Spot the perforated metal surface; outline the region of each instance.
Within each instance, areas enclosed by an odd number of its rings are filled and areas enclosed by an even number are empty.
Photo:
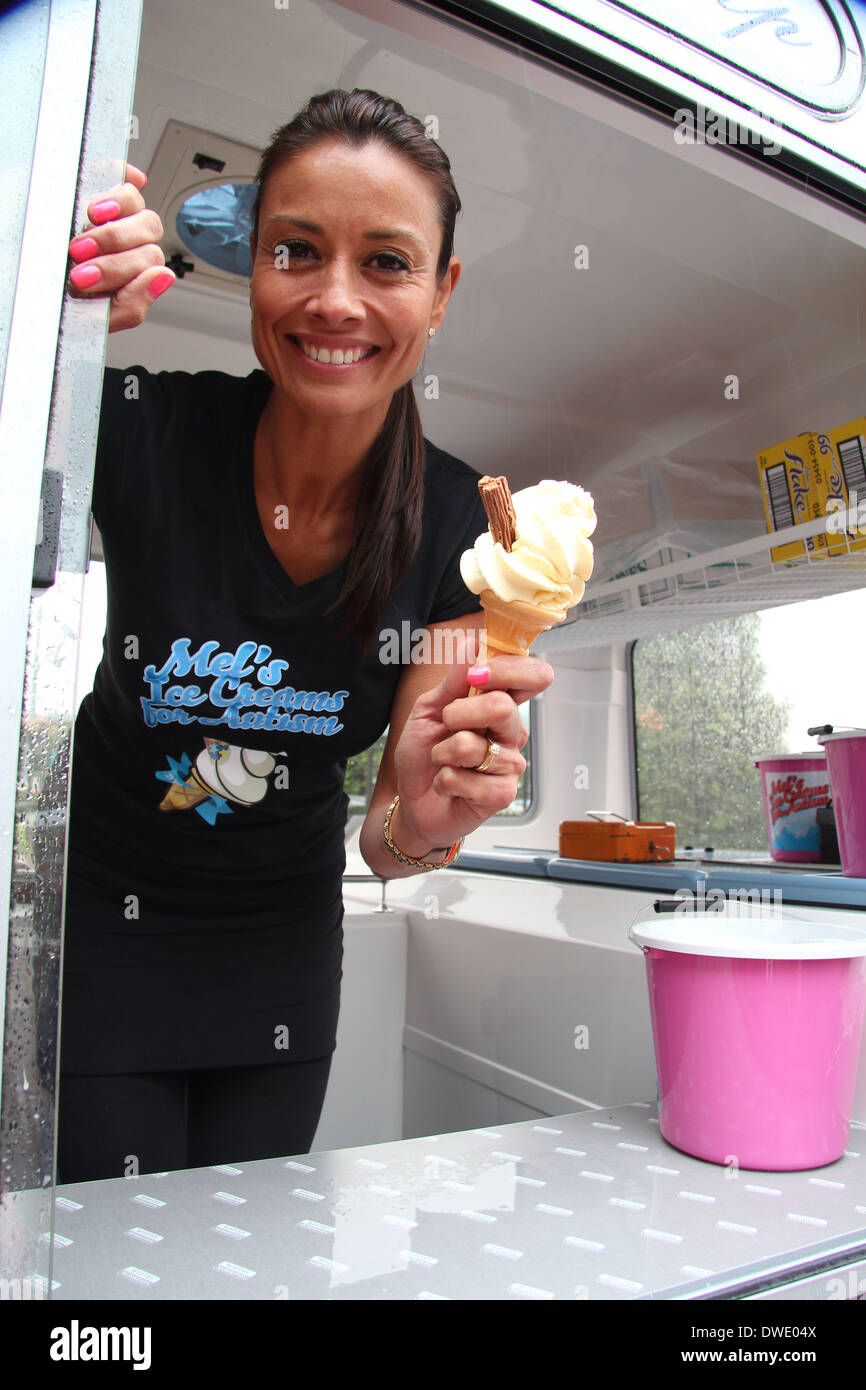
[[[832,1255],[866,1251],[866,1127],[853,1126],[848,1149],[840,1161],[812,1173],[732,1172],[684,1155],[660,1138],[656,1105],[634,1104],[545,1120],[308,1156],[61,1187],[56,1194],[55,1299],[446,1299],[479,1300],[624,1299],[725,1296],[784,1268],[792,1279]]]

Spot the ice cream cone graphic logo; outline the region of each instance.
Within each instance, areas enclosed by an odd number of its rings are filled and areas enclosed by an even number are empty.
[[[192,766],[186,757],[183,764],[171,763],[172,772],[157,774],[158,779],[171,782],[159,807],[160,811],[176,811],[197,808],[212,824],[219,811],[231,809],[224,803],[230,802],[240,806],[252,806],[261,801],[267,793],[268,779],[276,766],[275,758],[267,752],[237,747],[218,740],[206,738],[205,745]]]

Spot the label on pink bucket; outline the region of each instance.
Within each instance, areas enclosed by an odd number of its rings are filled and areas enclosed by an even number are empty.
[[[768,788],[770,820],[774,835],[778,839],[780,848],[805,848],[801,840],[817,827],[814,810],[827,804],[829,797],[829,784],[825,773],[788,774],[784,776],[771,777]],[[801,813],[811,811],[812,815],[805,817]],[[792,840],[790,844],[781,842],[786,839]]]
[[[770,851],[773,858],[786,858],[820,860],[820,832],[817,820],[817,810],[828,803],[830,796],[830,785],[825,758],[780,757],[760,761]]]

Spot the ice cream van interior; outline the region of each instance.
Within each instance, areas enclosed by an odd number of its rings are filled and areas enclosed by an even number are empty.
[[[414,383],[426,436],[482,473],[507,476],[513,492],[547,478],[573,481],[596,499],[595,569],[583,602],[533,648],[555,667],[553,687],[526,709],[529,764],[514,805],[470,837],[453,867],[386,885],[371,876],[356,843],[381,748],[350,763],[343,999],[338,1047],[313,1153],[489,1132],[510,1152],[508,1125],[558,1134],[567,1115],[615,1128],[629,1109],[658,1102],[646,964],[626,931],[650,904],[696,898],[784,905],[846,927],[864,922],[866,878],[845,871],[828,832],[810,863],[772,858],[758,757],[824,751],[810,728],[866,726],[866,469],[866,174],[842,140],[856,121],[862,152],[866,119],[859,89],[836,119],[804,123],[808,5],[797,8],[801,49],[757,22],[744,36],[758,96],[656,67],[661,47],[627,68],[613,41],[581,47],[601,11],[648,26],[666,6],[573,5],[574,18],[541,6],[400,4],[393,0],[308,0],[241,6],[222,0],[141,0],[122,0],[43,1],[2,20],[47,70],[65,44],[72,85],[55,158],[70,174],[47,173],[50,98],[16,77],[23,180],[11,280],[21,299],[4,305],[2,443],[14,469],[6,565],[11,652],[1,703],[16,716],[4,733],[4,882],[10,883],[1,1140],[4,1191],[21,1195],[3,1274],[32,1277],[62,1298],[64,1249],[40,1239],[59,1219],[52,1204],[54,1103],[69,730],[101,651],[106,584],[98,534],[89,532],[88,496],[102,365],[247,373],[257,366],[250,343],[245,218],[258,155],[272,133],[316,91],[364,86],[394,97],[423,119],[450,157],[463,206],[455,235],[463,277]],[[147,198],[165,223],[164,251],[179,280],[138,329],[103,339],[104,307],[66,302],[60,322],[66,226],[119,169],[128,141],[129,160],[148,172]],[[807,470],[808,444],[850,424],[845,528],[829,512],[780,511],[798,553],[786,563],[773,556],[757,455],[785,442]],[[776,1296],[812,1270],[795,1229],[785,1273],[715,1250],[665,1278],[686,1297]],[[653,822],[648,856],[634,863],[569,850],[564,822]],[[835,1267],[866,1276],[865,1176],[858,1196]],[[639,1273],[596,1287],[592,1272],[571,1280],[595,1297],[658,1296],[649,1258]],[[677,104],[694,113],[716,102],[727,138],[683,138]],[[850,1152],[866,1150],[866,1038],[853,1101]],[[786,60],[797,70],[779,105],[760,107],[760,76]],[[731,7],[706,1],[693,12],[728,25],[717,68],[736,39]],[[31,322],[50,324],[37,344],[20,329],[27,294]],[[28,587],[36,514],[41,575]],[[34,289],[32,259],[57,270]],[[670,1169],[692,1161],[670,1147]]]

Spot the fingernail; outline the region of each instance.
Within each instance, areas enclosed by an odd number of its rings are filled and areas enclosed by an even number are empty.
[[[171,287],[174,283],[175,277],[170,271],[163,271],[155,277],[150,283],[148,287],[148,291],[154,300]]]
[[[476,687],[485,685],[489,682],[491,673],[490,666],[473,666],[468,672],[468,680],[471,685]]]
[[[100,225],[113,219],[119,216],[120,212],[120,205],[114,200],[103,200],[103,201],[93,204],[90,210],[90,217],[93,222]]]
[[[101,279],[101,271],[96,265],[83,265],[77,267],[70,272],[70,279],[79,290],[85,290],[93,287]]]
[[[71,244],[69,253],[71,258],[77,262],[85,261],[99,254],[100,249],[98,244],[92,237],[83,237],[78,239]]]

